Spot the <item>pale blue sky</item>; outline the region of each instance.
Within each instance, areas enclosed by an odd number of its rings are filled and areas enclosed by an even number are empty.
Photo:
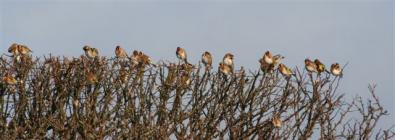
[[[113,55],[113,50],[116,45],[121,45],[130,52],[134,49],[141,50],[152,56],[153,60],[176,60],[175,49],[178,45],[186,48],[191,62],[197,63],[202,52],[207,50],[213,53],[216,65],[225,52],[231,52],[235,54],[236,67],[243,66],[250,69],[258,69],[257,59],[267,50],[283,54],[286,58],[285,63],[290,66],[303,67],[303,61],[306,57],[313,58],[319,58],[328,65],[333,62],[338,62],[342,64],[349,63],[339,91],[352,95],[359,94],[365,96],[368,92],[367,87],[369,83],[378,83],[377,94],[391,114],[395,114],[394,69],[394,2],[390,0],[340,0],[332,1],[328,0],[290,1],[286,0],[276,1],[192,1],[137,1],[129,2],[121,0],[115,1],[103,0],[94,2],[86,1],[68,1],[64,0],[50,1],[14,1],[0,0],[0,38],[1,52],[6,52],[6,48],[13,42],[23,43],[31,47],[36,57],[51,53],[57,55],[78,56],[83,53],[81,47],[86,44],[99,48],[102,54],[108,56]],[[395,121],[393,115],[385,120]],[[389,126],[384,123],[382,126]]]

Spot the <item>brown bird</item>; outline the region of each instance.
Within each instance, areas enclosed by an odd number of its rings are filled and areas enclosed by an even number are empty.
[[[224,64],[231,67],[232,69],[234,65],[234,55],[230,53],[226,53],[224,57],[223,58],[223,64]]]
[[[120,46],[116,46],[115,53],[116,57],[119,58],[124,58],[128,57],[126,51],[122,48]]]
[[[12,76],[8,74],[6,74],[2,79],[6,84],[11,85],[15,85],[17,82],[17,80]]]
[[[83,49],[85,53],[85,55],[89,58],[93,59],[93,58],[97,57],[99,52],[98,51],[96,48],[92,48],[92,47],[86,45],[86,46],[83,47]]]
[[[130,58],[132,63],[134,66],[137,65],[144,66],[148,64],[151,64],[155,66],[152,62],[149,56],[140,51],[134,50],[131,58]]]
[[[139,52],[136,50],[134,50],[132,54],[130,59],[133,66],[138,65],[140,63],[140,59],[141,59],[139,55]]]
[[[18,52],[19,45],[16,43],[15,43],[11,44],[12,45],[8,48],[8,52],[13,54],[13,56],[15,56],[19,55],[19,50]]]
[[[278,69],[282,75],[284,75],[286,77],[290,77],[292,74],[293,76],[293,74],[292,70],[284,65],[285,64],[280,63]]]
[[[319,61],[321,60],[315,59],[314,62],[317,68],[318,74],[319,74],[326,71],[325,65],[324,64]]]
[[[310,73],[317,72],[317,67],[315,63],[309,59],[305,59],[305,66],[306,70]]]
[[[275,57],[274,55],[272,59],[273,61],[273,65],[275,66],[280,63],[281,63],[281,59],[282,60],[286,57],[279,55],[275,55]]]
[[[227,75],[229,75],[233,73],[232,68],[230,66],[223,64],[225,63],[220,62],[219,65],[219,71],[224,74]]]
[[[25,45],[18,45],[18,52],[23,55],[27,55],[28,53],[32,52],[30,48],[29,48]]]
[[[206,68],[208,68],[212,66],[212,55],[207,51],[203,53],[202,56],[202,61]]]
[[[187,60],[187,55],[186,51],[182,48],[181,47],[177,47],[176,53],[177,57],[186,63],[188,63]]]
[[[259,61],[260,63],[260,67],[263,72],[268,73],[272,73],[274,69],[274,65],[273,64],[269,64],[265,62],[263,58],[262,57]]]
[[[330,69],[332,74],[335,76],[339,76],[342,77],[343,76],[342,69],[338,63],[335,63],[331,65],[331,69]]]
[[[277,128],[281,128],[282,124],[282,122],[280,118],[276,116],[277,117],[273,117],[272,120],[273,127],[274,126]]]
[[[263,60],[268,64],[272,64],[273,62],[273,57],[271,52],[270,51],[266,51],[263,57]]]
[[[98,82],[97,76],[93,73],[92,72],[88,72],[87,77],[86,77],[89,84],[94,84]]]

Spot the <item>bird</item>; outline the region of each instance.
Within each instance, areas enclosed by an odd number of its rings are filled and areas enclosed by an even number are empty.
[[[191,82],[189,75],[187,72],[182,72],[180,78],[181,84],[183,87],[187,87]]]
[[[18,52],[23,55],[27,55],[28,53],[32,52],[30,48],[25,45],[18,45]]]
[[[85,45],[83,48],[84,51],[86,56],[89,58],[93,59],[93,58],[97,57],[99,52],[98,51],[96,48],[93,48],[89,46]]]
[[[266,51],[263,56],[264,61],[268,64],[272,64],[273,62],[273,57],[271,52],[270,51]]]
[[[212,54],[211,56],[210,52],[206,51],[202,54],[202,61],[206,68],[208,68],[212,66]]]
[[[273,117],[272,119],[272,123],[274,127],[279,128],[281,128],[282,124],[282,122],[280,118],[278,117]]]
[[[130,59],[133,66],[135,66],[139,64],[140,63],[140,59],[139,52],[136,50],[135,49],[132,53],[131,58]]]
[[[177,47],[176,54],[178,58],[186,63],[188,63],[187,60],[187,55],[186,51],[182,48],[181,47]]]
[[[227,65],[228,66],[233,67],[234,65],[234,55],[230,53],[226,53],[223,58],[223,64]]]
[[[274,65],[273,64],[269,64],[265,62],[263,58],[262,57],[259,61],[261,70],[266,73],[272,73],[274,69]]]
[[[273,65],[275,66],[280,63],[281,63],[281,59],[282,61],[285,57],[281,55],[275,55],[275,57],[274,55],[272,59],[273,61]]]
[[[151,58],[147,55],[140,51],[134,50],[132,54],[132,57],[130,58],[132,63],[132,65],[136,66],[137,65],[144,66],[148,64],[152,64],[154,66],[156,65],[152,63]]]
[[[338,63],[335,63],[331,65],[331,69],[330,69],[332,74],[335,76],[340,76],[340,78],[343,76],[342,69]]]
[[[12,56],[16,56],[19,55],[19,48],[18,50],[19,44],[15,43],[14,43],[12,44],[11,45],[8,49],[8,52],[12,54],[14,55]]]
[[[127,58],[128,57],[126,51],[122,48],[120,46],[116,46],[115,53],[116,57],[119,58]]]
[[[97,76],[93,73],[92,72],[88,72],[87,77],[86,77],[89,83],[90,84],[94,84],[98,82]]]
[[[15,85],[17,82],[17,80],[12,76],[8,74],[6,74],[2,79],[6,84],[11,85]]]
[[[219,64],[219,68],[218,68],[220,72],[226,75],[229,75],[233,73],[232,68],[228,65],[225,64],[221,62]]]
[[[312,61],[310,59],[306,58],[305,61],[305,67],[306,69],[309,73],[318,72],[317,69],[317,68],[316,64]]]
[[[326,71],[325,65],[322,63],[321,62],[319,59],[315,59],[314,62],[317,68],[318,74],[319,74]]]
[[[280,63],[278,69],[282,75],[284,75],[286,77],[290,77],[292,74],[293,76],[293,74],[292,70],[284,65],[285,64]]]

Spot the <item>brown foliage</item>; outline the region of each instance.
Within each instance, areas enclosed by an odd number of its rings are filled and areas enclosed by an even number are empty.
[[[124,139],[210,139],[214,138],[235,139],[305,139],[313,137],[324,139],[388,139],[393,138],[395,134],[392,128],[384,130],[377,130],[376,125],[379,119],[387,113],[381,105],[374,91],[374,85],[369,88],[373,100],[363,101],[360,96],[349,102],[345,101],[342,94],[336,92],[341,78],[324,73],[319,76],[307,74],[296,67],[292,78],[285,78],[276,71],[271,73],[237,71],[229,76],[197,66],[192,67],[173,64],[161,64],[156,67],[151,66],[147,63],[134,65],[128,60],[115,59],[111,60],[102,57],[98,57],[93,59],[84,57],[71,59],[55,57],[33,59],[28,56],[23,56],[20,61],[12,58],[0,57],[0,77],[6,76],[17,79],[15,84],[10,84],[2,80],[0,84],[0,133],[3,139],[41,139],[45,138],[56,139],[101,139],[105,138]]]

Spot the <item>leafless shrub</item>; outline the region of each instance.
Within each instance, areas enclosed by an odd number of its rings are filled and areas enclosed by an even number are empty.
[[[342,78],[328,74],[311,75],[298,68],[294,70],[296,75],[289,79],[284,78],[276,71],[272,73],[252,72],[239,71],[232,75],[227,76],[199,66],[191,67],[174,64],[161,64],[155,67],[144,64],[132,65],[128,60],[99,58],[91,59],[84,57],[71,59],[56,57],[33,58],[25,56],[18,61],[8,57],[0,57],[0,70],[1,78],[9,74],[18,82],[14,84],[1,81],[0,90],[0,133],[4,139],[103,139],[107,138],[118,139],[210,139],[214,138],[227,139],[307,139],[313,136],[322,139],[393,139],[395,135],[393,128],[385,129],[377,129],[376,125],[380,118],[387,114],[376,95],[374,85],[369,87],[372,98],[366,101],[359,97],[350,102],[345,101],[342,94],[336,92]],[[354,111],[359,115],[349,115]]]

